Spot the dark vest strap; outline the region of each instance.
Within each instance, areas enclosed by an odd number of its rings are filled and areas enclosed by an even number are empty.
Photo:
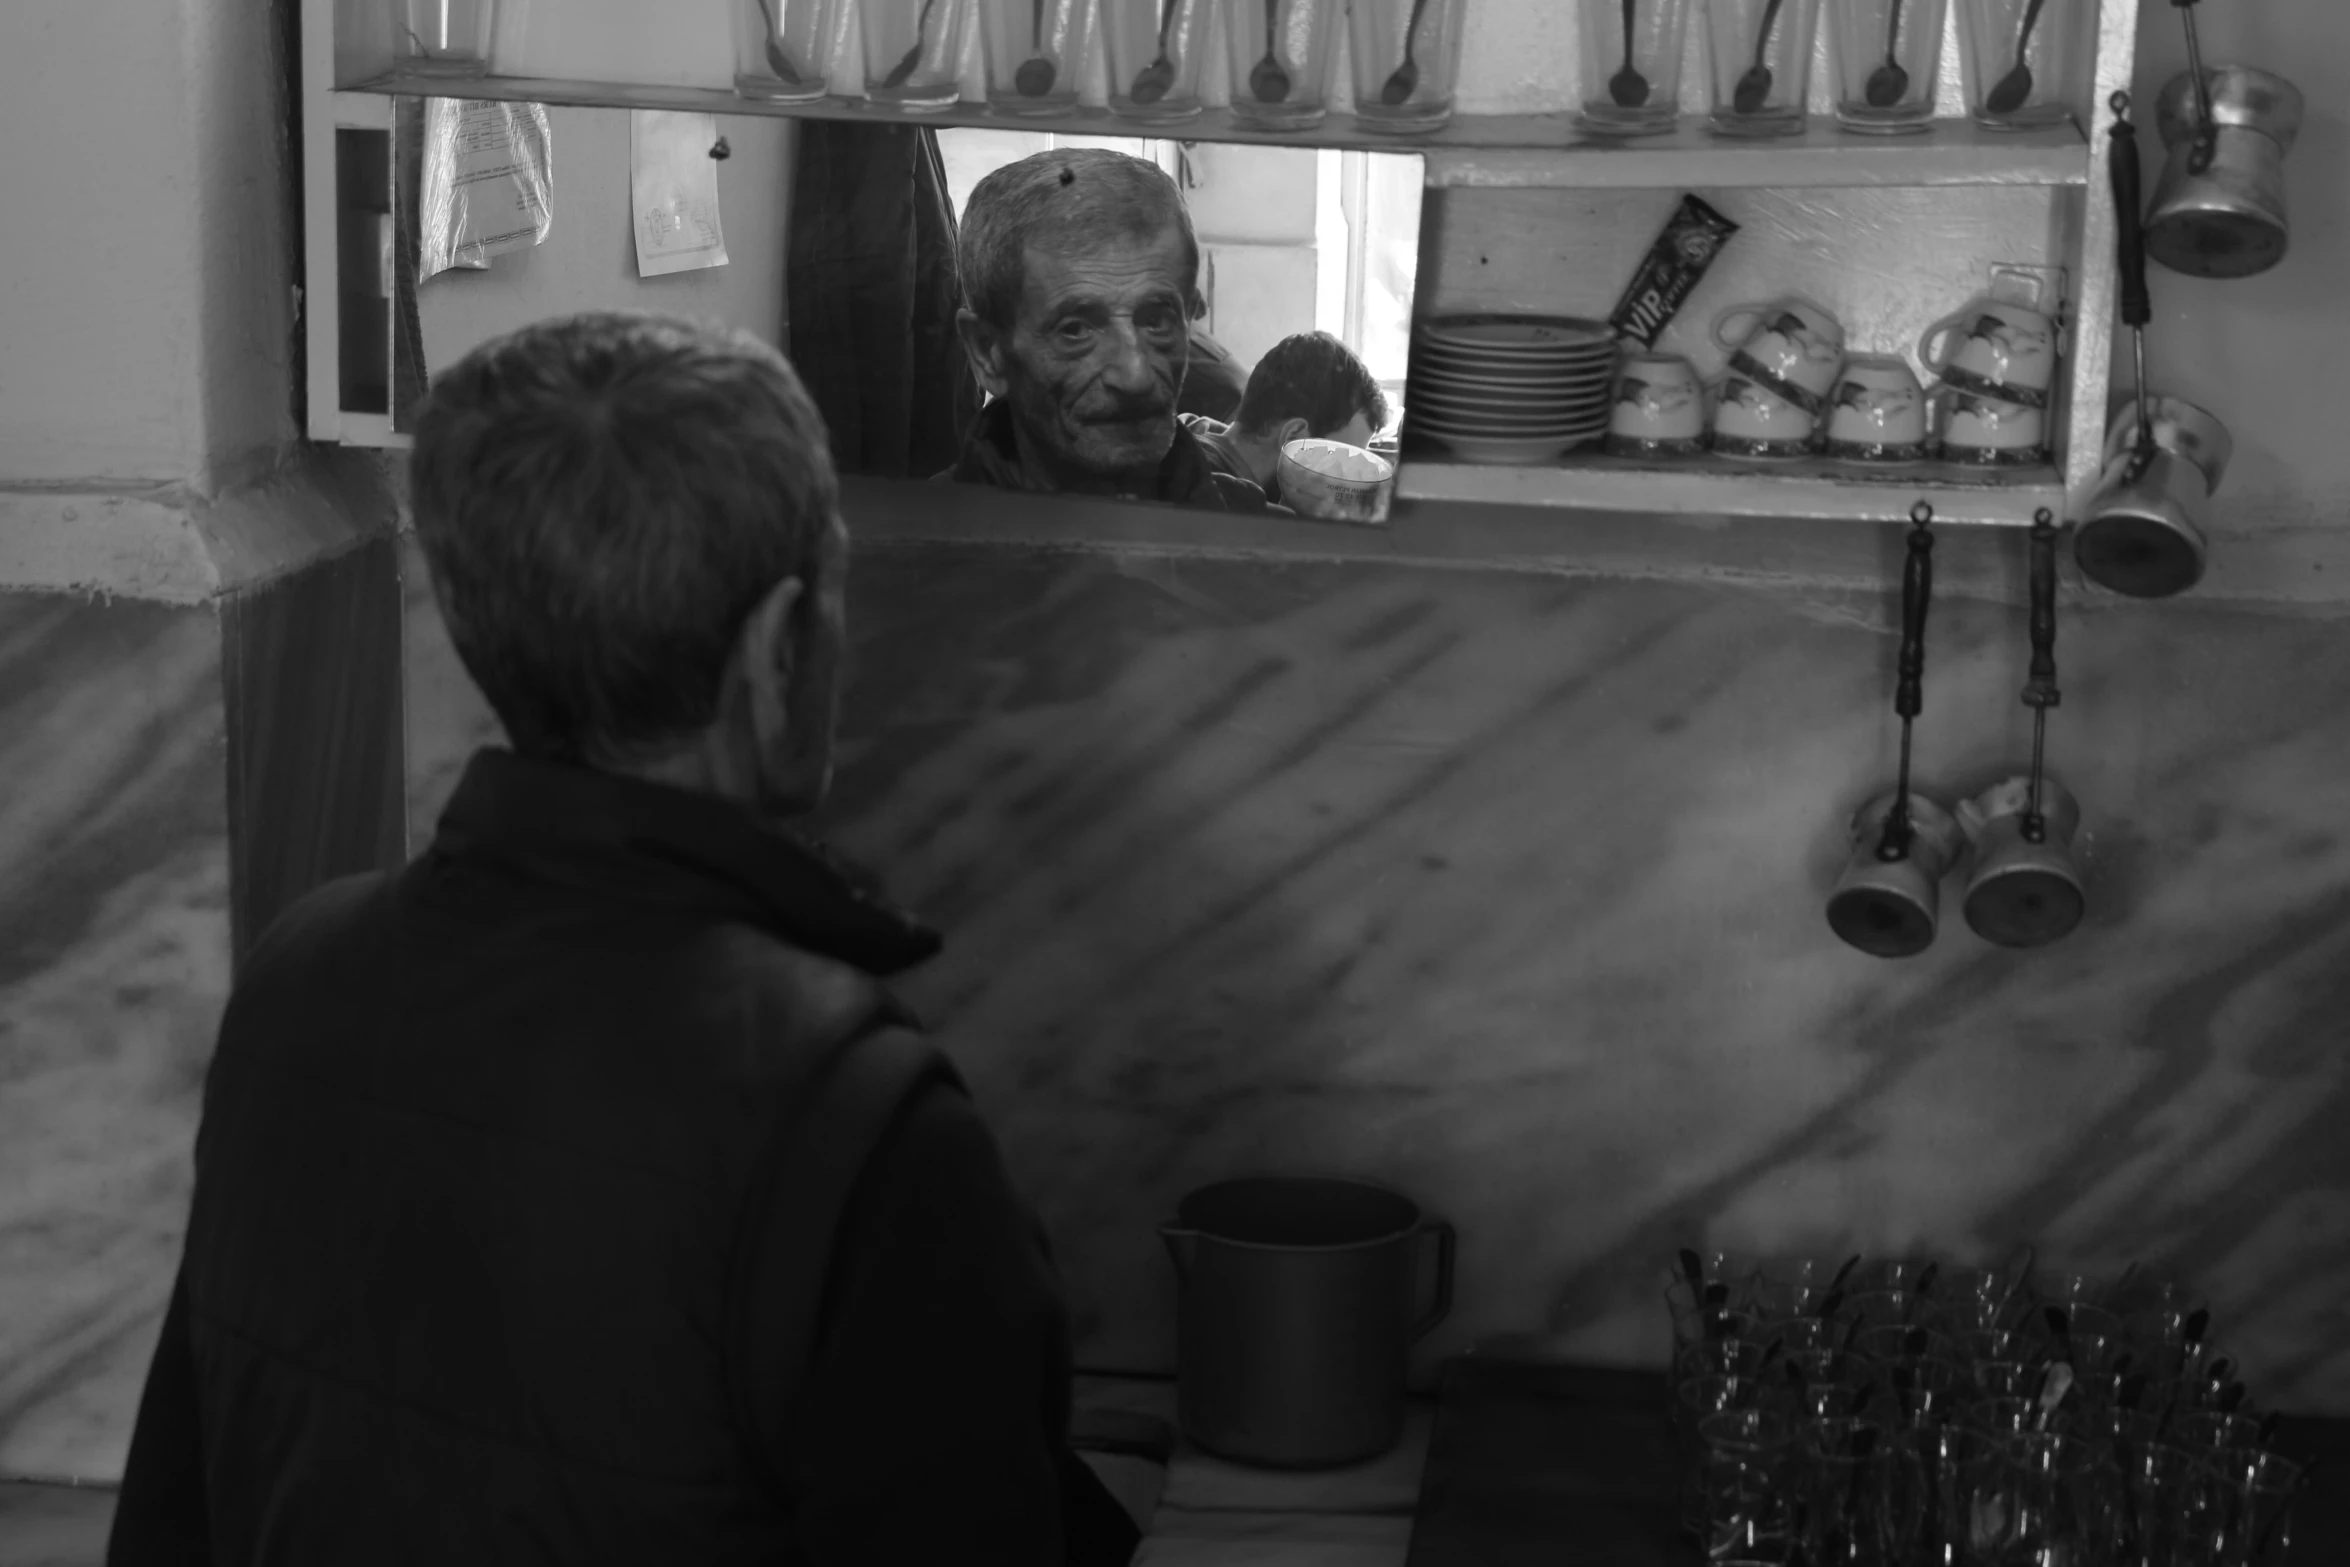
[[[936,1081],[965,1087],[952,1063],[914,1031],[911,1017],[887,1003],[839,1046],[782,1124],[753,1176],[727,1304],[728,1373],[740,1422],[758,1465],[788,1507],[792,1495],[785,1429],[814,1360],[817,1330],[844,1208],[854,1186],[890,1125],[918,1090]],[[765,1270],[774,1287],[755,1289],[753,1279]],[[755,1298],[764,1310],[752,1317]]]

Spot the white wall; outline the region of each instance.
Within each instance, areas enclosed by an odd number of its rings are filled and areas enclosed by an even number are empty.
[[[722,224],[729,260],[728,266],[639,279],[633,247],[630,182],[630,110],[555,108],[548,110],[553,218],[547,238],[536,247],[494,257],[487,271],[451,270],[426,281],[418,295],[428,369],[436,373],[482,340],[548,315],[587,309],[644,309],[725,321],[781,345],[785,312],[785,237],[795,140],[792,122],[765,116],[725,116],[716,120],[731,155],[716,165]]]
[[[107,487],[183,483],[209,489],[219,476],[265,458],[292,433],[287,386],[292,314],[286,228],[283,72],[270,5],[202,0],[125,10],[73,0],[15,0],[0,17],[0,315],[0,485],[93,483]]]

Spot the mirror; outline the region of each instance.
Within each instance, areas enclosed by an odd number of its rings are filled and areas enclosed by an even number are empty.
[[[649,308],[728,322],[783,347],[825,415],[843,473],[1118,496],[1229,511],[1349,517],[1314,471],[1281,468],[1281,447],[1302,438],[1353,449],[1292,454],[1352,476],[1392,474],[1418,265],[1423,163],[1418,155],[1175,141],[1015,128],[964,129],[757,116],[659,117],[700,122],[705,170],[673,148],[679,178],[713,182],[724,262],[640,275],[646,131],[625,109],[547,109],[551,220],[540,242],[436,273],[411,289],[416,337],[427,374],[489,338],[546,315],[586,309]],[[1186,299],[1179,202],[1197,257]],[[961,278],[957,247],[968,251],[985,280]]]

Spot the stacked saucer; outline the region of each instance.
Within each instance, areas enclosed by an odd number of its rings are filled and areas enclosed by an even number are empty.
[[[1604,323],[1570,318],[1480,314],[1434,318],[1417,324],[1406,404],[1409,432],[1439,442],[1462,460],[1480,463],[1540,463],[1602,436],[1607,428],[1619,343]]]

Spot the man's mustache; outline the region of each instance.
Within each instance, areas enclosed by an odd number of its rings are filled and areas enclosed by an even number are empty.
[[[1171,416],[1175,405],[1172,399],[1153,397],[1140,399],[1120,399],[1105,405],[1081,410],[1078,415],[1080,422],[1091,424],[1120,424],[1139,423]]]

